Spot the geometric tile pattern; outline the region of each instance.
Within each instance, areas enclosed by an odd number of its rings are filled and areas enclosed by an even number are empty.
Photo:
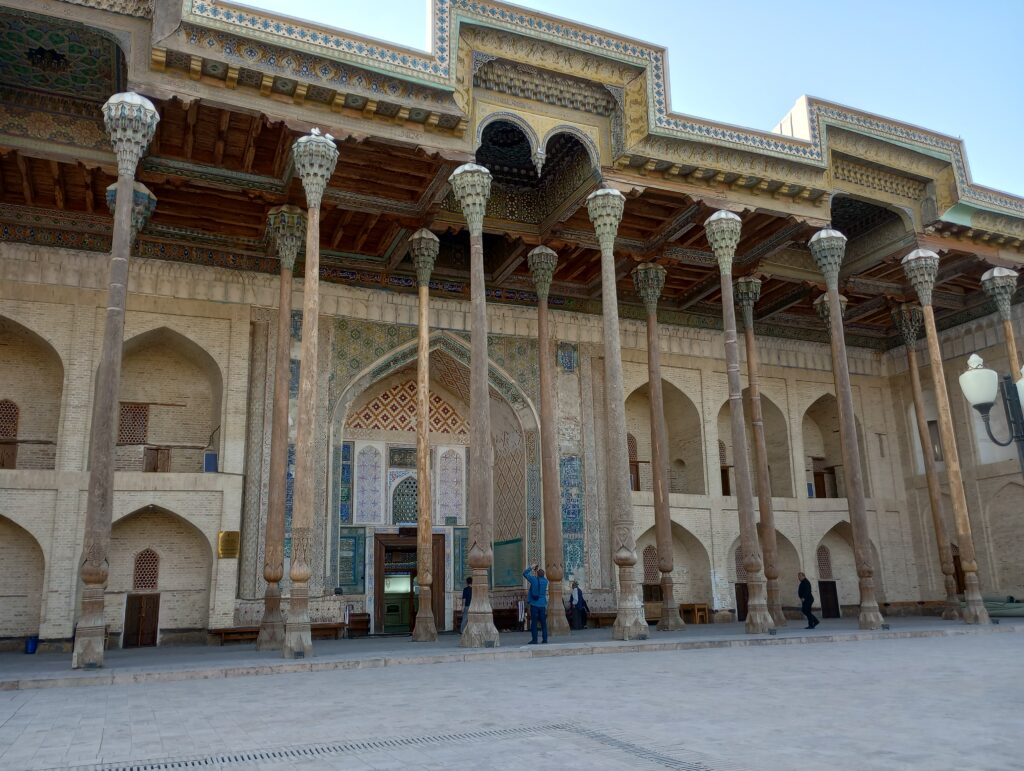
[[[441,523],[447,522],[449,517],[453,517],[460,524],[465,521],[464,503],[465,499],[464,487],[463,458],[461,453],[454,449],[448,449],[443,452],[440,459],[438,501],[438,513]]]
[[[383,480],[383,460],[380,451],[371,444],[362,448],[357,455],[355,491],[357,503],[357,509],[355,515],[355,521],[359,523],[383,524],[383,520],[381,508],[381,487]]]
[[[833,576],[831,559],[831,555],[827,546],[821,545],[817,548],[816,557],[819,580],[832,580]]]
[[[744,561],[741,547],[737,546],[734,553],[734,560],[737,583],[745,583],[749,580],[744,566]]]
[[[394,489],[392,496],[392,520],[394,524],[413,523],[417,522],[418,483],[416,477],[410,475],[403,479]]]
[[[379,394],[346,420],[346,427],[352,429],[364,429],[390,431],[415,431],[417,414],[416,384],[412,380],[395,384],[385,391]],[[430,393],[429,419],[430,431],[435,432],[462,435],[468,435],[468,422],[451,405],[436,394]]]
[[[118,441],[118,445],[138,445],[146,443],[148,428],[149,404],[137,403],[127,403],[121,402],[120,407]]]
[[[575,455],[567,455],[560,458],[559,465],[561,500],[561,521],[563,537],[563,563],[567,574],[573,574],[582,567],[583,559],[584,522],[582,464],[580,457]]]
[[[494,508],[495,514],[494,541],[509,540],[522,535],[525,523],[525,450],[522,437],[518,432],[503,431],[501,436],[494,436]]]

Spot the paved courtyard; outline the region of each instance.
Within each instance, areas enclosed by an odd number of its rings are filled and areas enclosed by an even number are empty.
[[[203,768],[243,769],[658,768],[728,771],[742,769],[1019,769],[1024,762],[1020,741],[1024,694],[1018,677],[1024,634],[1008,633],[740,647],[503,659],[123,685],[0,691],[0,768],[7,770],[75,767],[164,769],[189,758],[204,762]]]

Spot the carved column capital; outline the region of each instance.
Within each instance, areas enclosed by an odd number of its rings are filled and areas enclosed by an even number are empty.
[[[470,229],[471,234],[478,234],[482,232],[483,221],[487,203],[491,189],[492,177],[488,169],[483,166],[472,163],[467,163],[456,168],[449,178],[449,182],[459,203]]]
[[[418,286],[428,286],[439,250],[439,238],[427,228],[421,228],[414,233],[410,240],[410,249],[417,276]]]
[[[131,222],[131,236],[132,242],[145,226],[157,203],[157,199],[146,186],[136,180],[133,184],[133,192]],[[105,193],[106,202],[112,215],[116,212],[116,194],[117,182],[107,187]]]
[[[307,222],[306,213],[299,208],[289,205],[273,207],[268,213],[267,232],[269,239],[276,247],[282,267],[288,270],[293,270],[297,254],[304,238]]]
[[[529,252],[527,256],[529,268],[534,282],[537,295],[540,300],[547,300],[550,288],[557,265],[558,255],[550,248],[540,245]]]
[[[828,294],[824,293],[817,298],[813,303],[814,307],[825,326],[827,331],[831,334],[830,316],[830,307]],[[848,299],[843,295],[839,295],[840,307],[840,316],[845,316],[845,311],[848,304]]]
[[[664,267],[653,262],[646,262],[640,264],[633,272],[634,287],[644,303],[648,314],[656,314],[658,304],[664,285],[667,271]]]
[[[824,277],[828,288],[838,288],[838,283],[840,268],[844,256],[847,239],[842,233],[835,229],[827,228],[814,233],[808,243],[813,259]]]
[[[753,323],[753,308],[760,296],[762,283],[760,279],[753,276],[745,276],[736,280],[734,284],[734,294],[735,300],[742,314],[745,327],[752,328]]]
[[[610,188],[602,188],[589,195],[587,199],[588,214],[595,230],[602,252],[609,252],[613,250],[618,228],[624,209],[625,198],[620,191]]]
[[[1002,267],[995,267],[985,272],[982,277],[981,282],[983,289],[990,298],[994,300],[999,314],[1002,320],[1006,321],[1010,320],[1011,306],[1011,300],[1017,286],[1018,272]]]
[[[919,306],[907,303],[892,308],[891,315],[894,323],[900,334],[905,346],[909,349],[915,347],[923,322],[923,311]]]
[[[932,305],[932,293],[938,272],[939,258],[938,254],[933,251],[925,249],[916,249],[901,260],[904,272],[917,294],[922,306]]]
[[[139,160],[153,137],[160,117],[154,105],[147,99],[134,92],[125,92],[112,95],[102,107],[105,128],[111,140],[117,159],[118,173],[133,177]]]
[[[721,273],[731,275],[732,271],[732,266],[736,248],[739,242],[742,223],[741,218],[734,213],[726,210],[719,210],[705,221],[705,228],[707,239],[717,259]]]
[[[305,191],[308,207],[319,209],[324,191],[337,163],[339,152],[330,134],[322,135],[318,128],[313,128],[310,134],[301,137],[293,144],[293,159]]]

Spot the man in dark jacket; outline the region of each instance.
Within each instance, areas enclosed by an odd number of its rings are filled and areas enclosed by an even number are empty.
[[[467,577],[465,586],[462,591],[462,599],[463,605],[460,623],[460,635],[464,630],[467,623],[472,597],[472,577]]]
[[[798,591],[798,595],[801,601],[801,611],[807,619],[808,623],[807,629],[814,629],[820,622],[812,612],[812,607],[814,598],[810,581],[806,577],[804,573],[801,572],[797,574],[800,581]]]
[[[530,614],[531,618],[530,629],[532,638],[530,644],[537,644],[537,626],[540,625],[542,633],[542,641],[545,645],[548,641],[547,610],[548,578],[546,579],[544,570],[537,565],[526,568],[523,575],[529,582],[528,600],[530,607]]]

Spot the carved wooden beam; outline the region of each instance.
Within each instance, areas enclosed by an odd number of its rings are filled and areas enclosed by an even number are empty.
[[[755,319],[760,321],[782,312],[799,303],[812,293],[814,286],[806,283],[795,286],[769,302],[762,302],[755,309],[754,315]]]
[[[506,252],[504,261],[494,270],[491,280],[492,284],[502,284],[525,259],[526,251],[528,246],[521,238],[516,240],[511,244],[506,246]]]
[[[700,280],[689,289],[679,296],[675,303],[675,308],[679,310],[684,310],[694,305],[712,294],[721,287],[721,279],[718,272],[713,271],[706,277]]]

